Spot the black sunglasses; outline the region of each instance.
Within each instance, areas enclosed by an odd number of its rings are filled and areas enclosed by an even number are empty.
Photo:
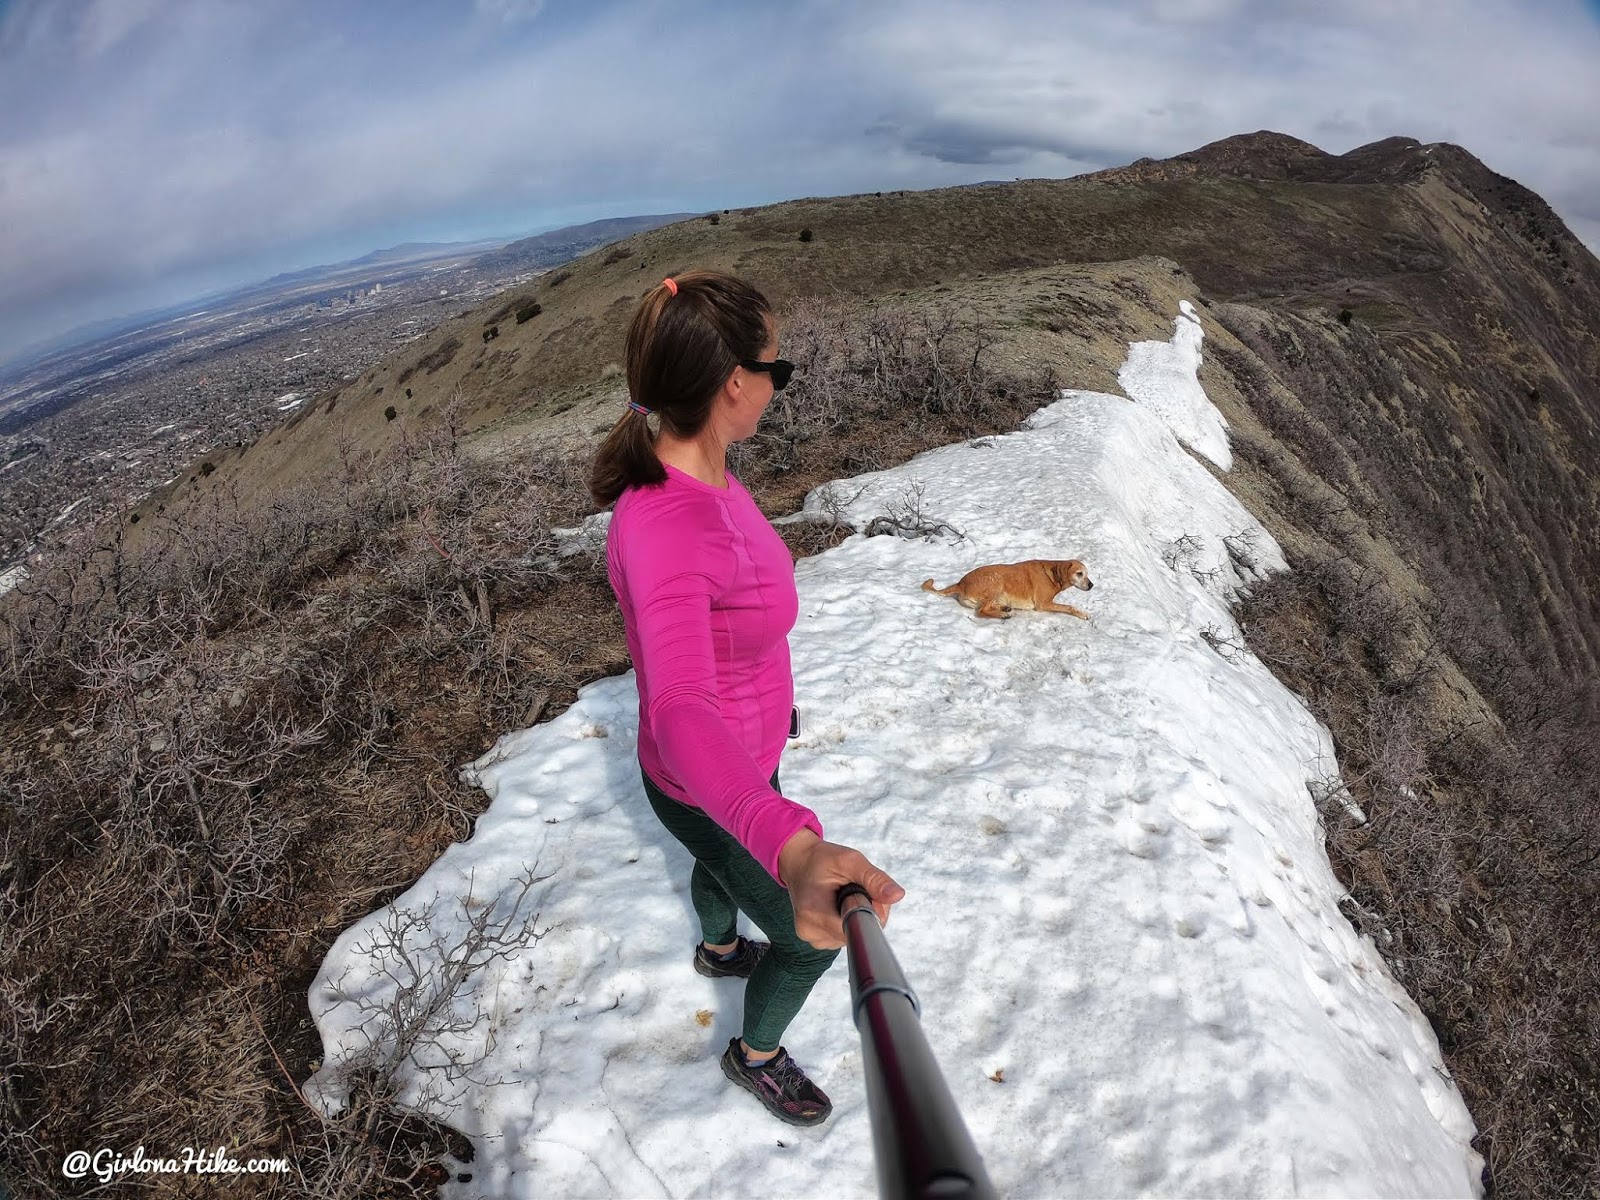
[[[785,359],[777,359],[770,362],[755,360],[739,360],[739,365],[749,370],[769,373],[772,377],[773,387],[775,391],[784,389],[790,381],[795,369],[795,364]]]

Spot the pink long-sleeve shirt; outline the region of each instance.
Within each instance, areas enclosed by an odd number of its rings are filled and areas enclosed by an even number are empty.
[[[799,613],[792,560],[785,544],[732,473],[724,490],[666,464],[666,483],[626,489],[616,502],[607,537],[607,569],[622,612],[640,698],[638,748],[641,766],[670,797],[704,810],[779,881],[778,854],[786,841],[804,827],[822,837],[822,827],[814,812],[780,795],[769,784],[786,741],[794,693],[787,637]]]

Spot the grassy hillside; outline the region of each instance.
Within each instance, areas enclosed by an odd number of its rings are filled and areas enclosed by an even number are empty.
[[[1539,199],[1454,147],[1392,139],[1336,157],[1279,135],[1257,134],[1079,179],[818,199],[712,215],[636,235],[453,320],[245,449],[213,457],[0,605],[1,1035],[4,1177],[53,1188],[63,1146],[237,1140],[255,1153],[294,1152],[303,1178],[279,1195],[421,1195],[448,1133],[393,1114],[380,1077],[364,1082],[367,1106],[331,1128],[310,1114],[293,1090],[319,1052],[303,991],[337,932],[412,881],[483,805],[454,775],[505,729],[554,716],[587,681],[629,668],[618,617],[597,556],[561,554],[554,534],[590,511],[579,482],[592,446],[622,411],[621,340],[634,303],[666,273],[718,265],[753,279],[784,311],[784,353],[803,368],[732,465],[770,516],[792,510],[809,488],[952,441],[1010,429],[1062,385],[1111,391],[1129,341],[1170,337],[1179,299],[1198,301],[1207,336],[1202,381],[1231,424],[1237,465],[1224,479],[1284,545],[1297,571],[1255,592],[1240,614],[1250,644],[1332,729],[1346,773],[1316,796],[1353,923],[1372,936],[1432,1021],[1475,1117],[1497,1194],[1543,1196],[1600,1191],[1600,1068],[1593,1040],[1600,989],[1600,768],[1590,731],[1600,723],[1600,267]],[[795,554],[816,552],[842,531],[788,526]],[[1343,785],[1370,818],[1356,825],[1338,799]]]

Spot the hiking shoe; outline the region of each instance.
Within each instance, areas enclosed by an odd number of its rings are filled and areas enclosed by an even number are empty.
[[[722,1070],[731,1081],[753,1093],[768,1110],[785,1122],[802,1126],[812,1126],[824,1122],[832,1111],[831,1101],[804,1073],[782,1046],[770,1060],[757,1067],[748,1067],[736,1036],[721,1059]]]
[[[701,975],[712,978],[733,976],[748,977],[770,948],[770,944],[766,942],[752,941],[739,934],[734,956],[724,962],[706,948],[704,943],[697,943],[694,956],[694,969]]]

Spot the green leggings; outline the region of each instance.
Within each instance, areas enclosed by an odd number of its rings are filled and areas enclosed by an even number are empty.
[[[796,936],[790,896],[738,841],[701,810],[682,803],[664,793],[641,768],[646,795],[662,824],[693,856],[695,863],[691,876],[691,895],[705,942],[721,945],[735,941],[737,911],[742,910],[766,932],[772,947],[746,981],[742,1039],[759,1054],[777,1050],[786,1027],[802,1007],[818,978],[828,969],[840,951],[816,949]],[[770,783],[778,791],[778,774],[775,770]]]

